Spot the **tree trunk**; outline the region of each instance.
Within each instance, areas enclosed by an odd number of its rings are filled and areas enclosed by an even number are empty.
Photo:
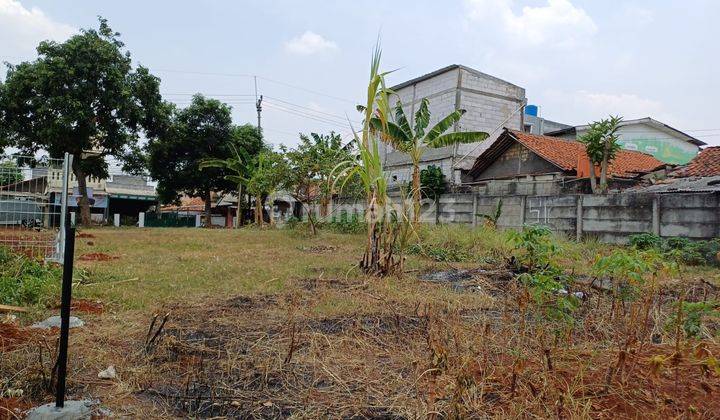
[[[607,173],[609,161],[609,151],[610,145],[607,139],[605,139],[603,149],[603,158],[601,164],[600,183],[599,188],[601,193],[607,193]]]
[[[264,225],[263,218],[262,202],[261,197],[257,196],[255,198],[255,220],[257,225],[261,227]]]
[[[238,186],[237,207],[236,213],[236,217],[233,224],[235,229],[237,229],[242,223],[242,199],[243,187],[240,183]]]
[[[608,159],[608,158],[607,154],[604,154],[602,163],[601,164],[600,183],[599,188],[601,193],[606,193],[608,188],[607,181]]]
[[[320,197],[320,217],[324,218],[327,217],[328,213],[329,202],[329,198],[324,195]]]
[[[588,159],[589,165],[589,169],[591,190],[593,194],[598,194],[597,177],[596,179],[595,165],[592,161]]]
[[[82,169],[80,169],[80,160],[79,156],[74,156],[73,163],[73,171],[77,180],[80,197],[78,204],[81,215],[81,225],[88,227],[91,225],[91,215],[90,204],[88,196],[87,182],[86,175]]]
[[[274,228],[275,224],[274,217],[274,205],[272,201],[269,206],[268,212],[269,220],[269,226],[272,228]]]
[[[418,163],[414,163],[413,168],[412,180],[412,184],[413,208],[413,224],[415,227],[419,223],[420,217],[420,200],[421,196],[420,183],[420,172]]]
[[[211,228],[212,226],[212,220],[211,197],[211,193],[210,191],[206,191],[204,195],[204,199],[206,228]]]

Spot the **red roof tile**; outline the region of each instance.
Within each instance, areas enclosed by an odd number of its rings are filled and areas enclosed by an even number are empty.
[[[697,176],[699,177],[710,176],[720,176],[720,147],[715,146],[703,149],[697,156],[684,167],[679,169],[672,174],[676,176],[685,177]]]
[[[536,135],[514,130],[506,130],[513,138],[538,155],[565,171],[577,171],[579,160],[588,161],[585,152],[585,147],[581,142],[540,135]],[[634,151],[620,150],[609,166],[609,175],[626,178],[633,177],[640,173],[650,172],[666,165],[649,154]],[[478,158],[479,162],[485,153]]]

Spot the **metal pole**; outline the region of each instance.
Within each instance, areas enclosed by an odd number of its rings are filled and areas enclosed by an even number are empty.
[[[63,267],[62,289],[61,302],[61,320],[59,350],[58,355],[57,370],[56,407],[63,408],[65,399],[68,347],[70,311],[72,287],[73,265],[75,238],[75,228],[67,223],[65,230],[65,241]]]
[[[258,132],[261,132],[261,121],[262,103],[263,97],[261,94],[256,102],[257,118],[258,123],[257,124]]]
[[[66,241],[65,235],[68,224],[67,210],[68,204],[69,175],[72,166],[73,156],[68,153],[65,153],[64,157],[61,187],[62,189],[61,194],[60,211],[59,248],[57,258],[59,259],[64,253],[64,245]]]

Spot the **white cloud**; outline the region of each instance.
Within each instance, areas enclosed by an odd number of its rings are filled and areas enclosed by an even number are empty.
[[[296,37],[285,43],[285,50],[291,53],[301,55],[310,55],[335,50],[338,48],[335,42],[326,39],[320,35],[310,31],[306,31],[301,35]]]
[[[672,122],[676,120],[661,102],[630,93],[617,93],[593,92],[582,90],[572,92],[556,90],[549,90],[543,95],[542,102],[552,113],[546,117],[551,119],[555,118],[563,122],[568,121],[572,123],[583,124],[612,115],[620,115],[627,119],[645,118],[649,116],[665,122]]]
[[[29,59],[34,56],[35,49],[42,40],[51,40],[62,41],[77,32],[76,28],[63,23],[54,21],[38,8],[27,9],[18,0],[0,0],[0,56],[0,60],[15,62],[18,58]]]
[[[469,10],[469,17],[472,22],[482,25],[479,30],[488,30],[488,26],[499,24],[501,29],[513,42],[533,46],[541,45],[562,48],[574,47],[590,36],[597,32],[597,26],[591,17],[581,8],[574,6],[570,0],[547,0],[547,4],[535,7],[527,6],[523,7],[521,13],[517,14],[513,9],[513,0],[466,0]]]
[[[651,23],[655,20],[655,15],[653,11],[636,5],[627,5],[624,9],[624,14],[633,24],[638,25],[647,25]]]

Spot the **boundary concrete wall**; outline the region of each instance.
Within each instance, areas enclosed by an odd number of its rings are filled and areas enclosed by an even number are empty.
[[[615,243],[625,243],[630,235],[641,233],[652,233],[665,237],[679,236],[694,239],[710,239],[720,235],[720,199],[717,193],[676,193],[668,194],[624,193],[604,195],[513,196],[492,196],[464,193],[444,194],[437,203],[425,199],[421,209],[421,221],[427,223],[457,223],[480,225],[485,221],[481,214],[494,214],[498,201],[502,200],[502,212],[497,224],[500,228],[517,229],[526,224],[539,224],[548,226],[554,231],[575,239],[594,238],[602,242]],[[335,203],[333,211],[336,215],[342,212],[363,214],[363,202]],[[395,204],[400,207],[400,197],[392,197]]]

